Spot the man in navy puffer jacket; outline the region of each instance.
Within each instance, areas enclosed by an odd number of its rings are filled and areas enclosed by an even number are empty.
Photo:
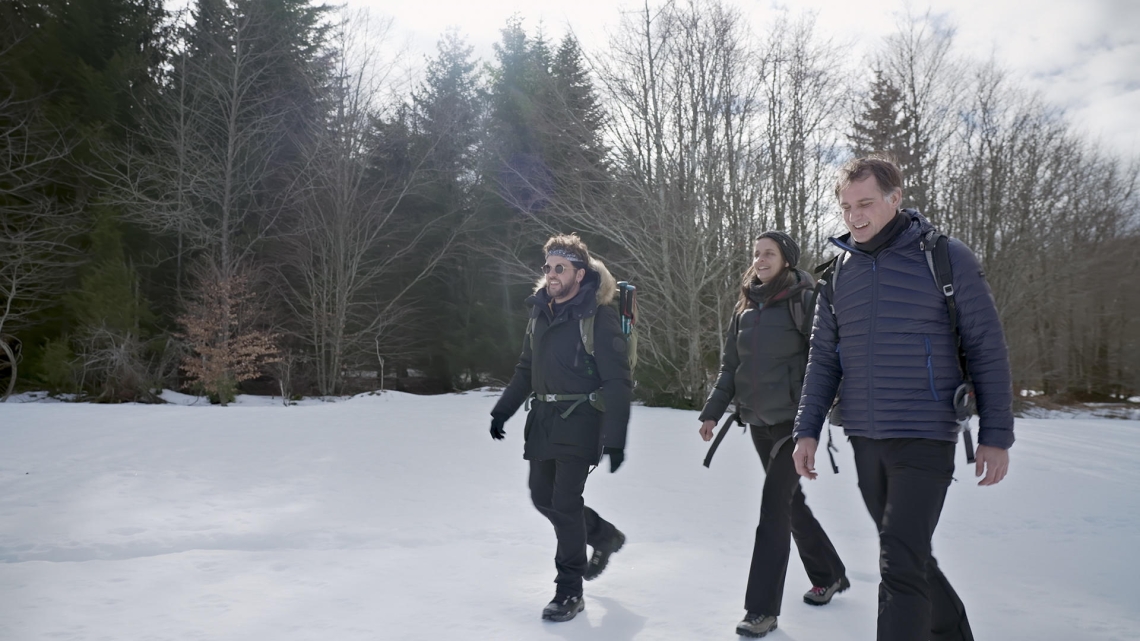
[[[903,177],[894,163],[876,157],[850,161],[840,171],[836,192],[850,234],[830,241],[844,250],[832,301],[822,294],[816,313],[805,380],[794,432],[797,443],[793,456],[799,474],[815,479],[814,461],[822,425],[837,393],[844,430],[852,443],[861,493],[880,534],[879,641],[973,641],[964,607],[931,555],[931,541],[954,469],[954,454],[958,430],[953,403],[954,392],[963,380],[945,299],[935,283],[919,240],[932,226],[916,210],[900,210]],[[1008,449],[1013,443],[1012,387],[1008,353],[994,300],[975,255],[962,242],[950,238],[949,250],[958,315],[958,329],[976,394],[980,429],[975,468],[983,486],[998,483],[1008,471]]]

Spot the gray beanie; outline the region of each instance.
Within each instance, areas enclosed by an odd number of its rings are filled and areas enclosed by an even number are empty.
[[[762,232],[757,239],[768,238],[774,241],[780,248],[784,258],[790,268],[795,268],[798,262],[800,255],[800,249],[795,241],[787,233],[776,230]]]

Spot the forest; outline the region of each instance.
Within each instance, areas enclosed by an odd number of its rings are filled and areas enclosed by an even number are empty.
[[[438,393],[501,384],[510,378],[526,330],[526,298],[540,274],[542,241],[553,233],[577,232],[617,278],[637,285],[639,348],[636,396],[649,405],[700,407],[719,367],[721,344],[755,236],[765,229],[784,229],[800,242],[808,270],[836,252],[827,240],[843,227],[833,191],[836,167],[853,156],[888,152],[905,172],[904,202],[971,247],[985,268],[1010,346],[1015,388],[1062,402],[1117,400],[1140,393],[1140,222],[1137,189],[1140,161],[1112,151],[995,60],[975,58],[956,48],[954,26],[928,14],[908,14],[867,59],[859,59],[819,30],[812,15],[786,12],[757,27],[727,0],[665,0],[625,12],[604,46],[587,51],[570,32],[555,34],[517,18],[504,23],[490,60],[478,59],[464,32],[445,30],[428,56],[403,51],[391,20],[305,0],[194,0],[186,10],[169,11],[160,0],[4,0],[0,5],[0,336],[20,369],[16,387],[105,402],[154,401],[162,388],[201,393],[224,405],[238,393],[330,396],[377,389]]]

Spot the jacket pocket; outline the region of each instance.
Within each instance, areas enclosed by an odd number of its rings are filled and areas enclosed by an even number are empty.
[[[550,442],[557,444],[581,447],[592,450],[600,444],[602,414],[588,403],[582,403],[564,420],[557,414],[565,409],[557,407],[549,418],[551,422]]]
[[[933,399],[937,401],[940,399],[936,389],[933,366],[932,359],[932,350],[930,340],[928,336],[923,337],[925,347],[926,361],[926,366],[928,374],[929,386]]]

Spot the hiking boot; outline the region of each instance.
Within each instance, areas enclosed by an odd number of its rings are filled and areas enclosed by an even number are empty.
[[[625,535],[615,528],[614,533],[608,544],[595,547],[583,577],[587,581],[594,579],[604,571],[608,563],[610,555],[620,550],[625,541]]]
[[[581,596],[566,596],[556,594],[555,598],[543,608],[542,619],[557,622],[567,621],[575,617],[577,613],[584,609],[584,603]]]
[[[814,586],[804,594],[804,600],[806,604],[819,606],[828,604],[834,595],[844,591],[850,587],[848,579],[844,576],[828,587]]]
[[[754,638],[759,638],[764,636],[769,632],[777,628],[777,617],[772,615],[766,615],[759,613],[748,612],[742,622],[737,625],[736,632],[739,635]]]

